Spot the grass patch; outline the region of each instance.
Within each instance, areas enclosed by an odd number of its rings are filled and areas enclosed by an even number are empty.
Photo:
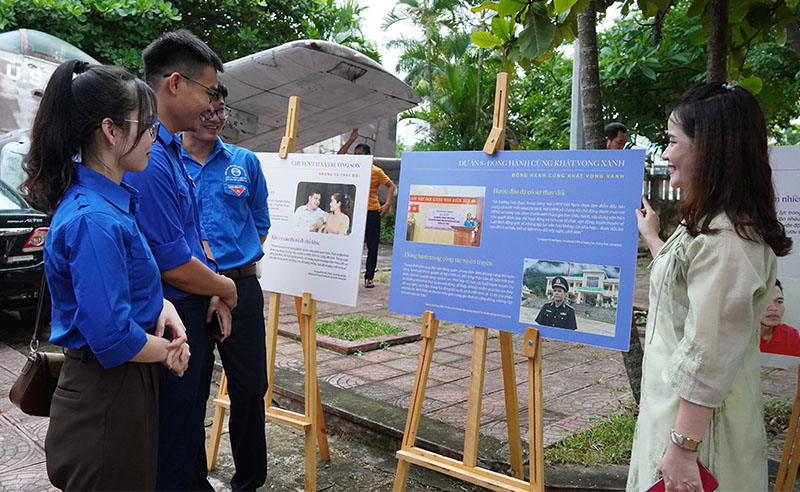
[[[375,282],[386,283],[390,283],[391,274],[390,270],[389,272],[379,272],[375,274],[374,280]]]
[[[395,212],[393,207],[385,216],[381,218],[380,225],[380,240],[385,243],[389,243],[393,244],[394,240],[395,224]]]
[[[792,412],[792,405],[789,401],[779,398],[773,398],[764,404],[764,419],[767,436],[768,445],[772,445],[780,434],[787,430],[789,426]]]
[[[346,340],[351,341],[360,340],[368,338],[391,335],[399,335],[407,330],[403,327],[391,324],[381,319],[371,319],[361,315],[349,315],[349,316],[337,318],[329,322],[323,322],[317,323],[317,332],[324,335]]]
[[[583,433],[571,434],[551,447],[544,450],[544,459],[546,464],[574,464],[586,466],[601,465],[629,465],[636,418],[632,407],[624,407],[606,419],[598,419],[595,426]],[[793,405],[785,399],[774,398],[764,404],[764,421],[766,426],[768,442],[771,445],[779,434],[788,428]]]
[[[546,464],[578,464],[588,466],[617,464],[622,465],[630,463],[631,448],[636,419],[633,409],[625,407],[603,421],[598,421],[598,425],[580,434],[572,434],[544,451],[544,458]]]

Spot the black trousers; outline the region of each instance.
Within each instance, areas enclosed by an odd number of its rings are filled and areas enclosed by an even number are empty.
[[[206,406],[209,395],[214,356],[213,352],[214,342],[205,325],[205,319],[208,306],[208,298],[193,295],[185,298],[170,298],[185,326],[191,355],[187,369],[182,377],[177,377],[161,364],[160,372],[158,469],[156,489],[164,491],[214,491],[207,479],[207,467],[205,447],[205,430],[204,425]]]
[[[380,237],[380,210],[369,210],[367,214],[365,233],[365,239],[368,251],[365,269],[365,279],[373,280],[377,263],[379,241]]]
[[[264,484],[267,472],[267,456],[265,426],[265,404],[264,399],[267,389],[264,306],[263,292],[256,276],[252,275],[235,280],[238,294],[238,304],[232,313],[233,319],[231,335],[218,346],[227,378],[230,401],[229,428],[233,457],[236,471],[231,481],[232,491],[252,491]]]
[[[45,441],[46,461],[48,475],[53,485],[65,491],[111,490],[122,491],[154,490],[158,444],[158,363],[128,363],[107,370],[95,359],[78,359],[66,357],[51,406],[50,422]]]

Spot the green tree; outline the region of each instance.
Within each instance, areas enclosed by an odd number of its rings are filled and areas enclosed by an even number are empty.
[[[180,11],[172,4],[159,0],[0,0],[0,29],[7,31],[22,28],[43,28],[49,33],[75,45],[100,61],[124,66],[139,71],[141,67],[140,50],[151,40],[168,30],[178,28],[182,19]]]
[[[360,19],[351,17],[361,11],[356,2],[350,0],[341,9],[331,0],[173,0],[169,2],[162,0],[0,0],[0,30],[6,31],[22,28],[45,28],[47,32],[71,43],[103,62],[120,65],[141,73],[141,50],[151,41],[167,31],[180,28],[189,29],[207,42],[225,62],[294,40],[308,37],[312,31],[327,39],[336,39],[338,35],[345,33],[343,40],[362,49],[369,56],[375,56],[375,51],[360,36]],[[350,22],[336,23],[343,15],[351,15]]]
[[[495,72],[499,66],[499,59],[484,59],[483,64],[493,68],[489,71],[482,70],[477,62],[480,54],[470,49],[469,37],[462,36],[466,41],[451,44],[454,49],[436,67],[435,75],[432,82],[436,89],[433,99],[427,91],[428,83],[418,83],[417,89],[421,96],[428,98],[429,103],[402,116],[406,118],[417,118],[427,123],[430,128],[429,137],[415,147],[416,150],[473,150],[482,148],[490,128],[492,117],[492,108],[480,103],[493,97],[495,84]],[[476,94],[482,95],[477,99]]]
[[[599,42],[603,47],[599,55],[605,119],[622,122],[660,147],[666,144],[665,108],[692,84],[706,80],[706,50],[704,44],[695,44],[694,40],[703,35],[702,27],[687,14],[691,2],[681,2],[672,9],[664,19],[662,41],[656,45],[652,30],[640,13],[634,12],[600,35]],[[800,82],[796,75],[800,70],[800,60],[788,45],[781,46],[773,39],[765,36],[762,41],[751,46],[741,66],[746,67],[746,72],[739,75],[764,80],[763,89],[756,95],[764,110],[771,136],[781,143],[793,142],[793,132],[787,134],[786,130],[794,127],[792,121],[800,116]]]
[[[428,88],[428,97],[432,99],[436,96],[433,81],[436,52],[434,38],[439,34],[442,27],[455,31],[462,25],[462,20],[458,15],[464,5],[463,0],[398,0],[386,18],[384,24],[384,29],[402,21],[409,21],[416,27],[421,29],[424,34],[425,72]]]
[[[362,30],[363,19],[361,14],[367,7],[360,7],[357,0],[345,0],[341,5],[337,6],[334,0],[325,0],[317,13],[309,18],[309,24],[308,37],[330,41],[346,46],[362,53],[379,63],[381,59],[375,44],[366,40]]]
[[[532,69],[524,77],[512,79],[510,91],[513,96],[509,98],[509,124],[518,138],[520,148],[530,150],[552,150],[569,148],[570,107],[572,67],[572,60],[555,51],[554,56]]]

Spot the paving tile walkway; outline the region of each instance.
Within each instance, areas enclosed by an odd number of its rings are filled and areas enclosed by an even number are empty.
[[[628,398],[628,383],[620,352],[552,340],[543,340],[544,445],[552,444],[571,432],[585,430],[594,420],[613,414]],[[345,355],[322,348],[318,350],[318,377],[332,385],[387,404],[407,408],[415,375],[421,343],[417,341],[357,355]],[[12,406],[6,395],[25,357],[0,342],[0,440],[0,491],[33,491],[52,490],[46,477],[43,445],[47,419],[26,416]],[[441,322],[422,411],[424,415],[463,429],[466,415],[473,333],[472,327],[448,322]],[[490,330],[480,432],[503,441],[507,441],[498,334]],[[379,281],[373,289],[360,288],[358,304],[354,309],[318,302],[318,322],[352,312],[383,318],[419,332],[419,318],[387,312],[389,283]],[[778,397],[793,401],[798,379],[793,371],[765,370],[762,377],[765,399]],[[303,369],[301,343],[279,336],[276,359],[279,366],[299,371]],[[515,359],[523,438],[527,437],[527,399],[528,389],[526,359],[518,354]],[[280,309],[280,324],[296,323],[293,299],[284,295]],[[646,274],[637,278],[636,305],[646,307]],[[383,245],[378,269],[389,270],[391,250]],[[779,459],[782,443],[779,438],[770,446],[770,458]],[[513,335],[515,352],[521,352],[522,335]]]

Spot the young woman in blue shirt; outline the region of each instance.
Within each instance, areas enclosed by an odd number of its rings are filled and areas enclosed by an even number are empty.
[[[29,200],[42,211],[54,212],[44,250],[46,275],[52,298],[51,342],[66,348],[66,358],[52,402],[50,423],[45,443],[48,475],[55,486],[64,490],[151,490],[155,487],[158,419],[158,362],[168,366],[177,376],[184,373],[190,355],[184,328],[173,306],[163,298],[159,271],[136,220],[138,193],[120,181],[125,171],[138,172],[146,167],[155,127],[156,100],[151,88],[121,67],[91,66],[73,59],[59,66],[50,79],[32,128],[31,149],[24,162],[28,178],[24,184]],[[172,336],[162,337],[167,329]]]

